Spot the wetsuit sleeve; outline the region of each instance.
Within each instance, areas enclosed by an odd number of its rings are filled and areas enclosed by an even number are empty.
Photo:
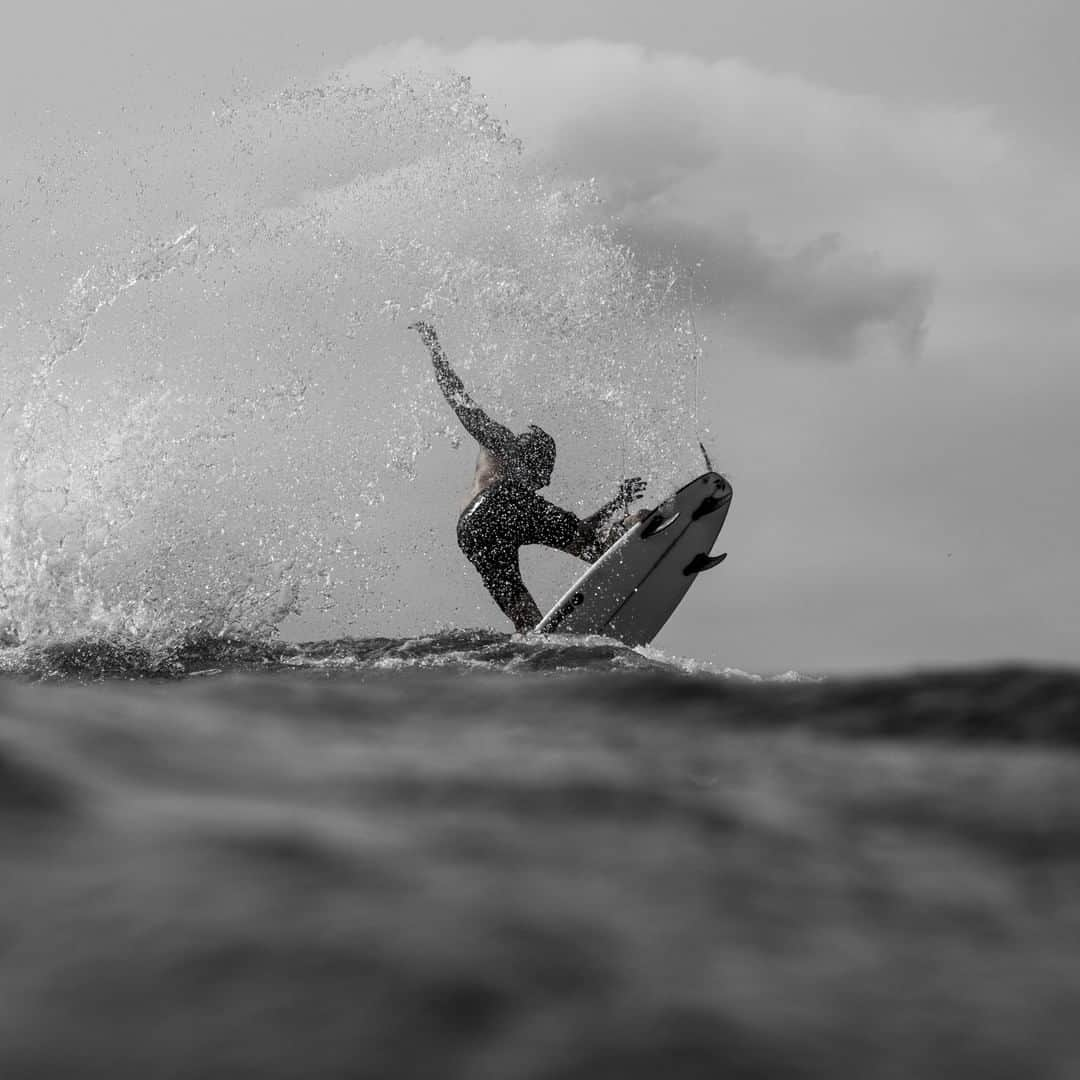
[[[537,496],[535,502],[539,531],[539,542],[590,562],[595,561],[605,548],[599,524],[590,519],[582,520],[572,513]]]
[[[433,328],[425,324],[417,324],[422,340],[430,352],[436,376],[437,384],[468,433],[483,447],[499,458],[507,460],[514,456],[517,449],[516,437],[509,429],[491,419],[470,397],[458,375],[452,369],[444,355]]]

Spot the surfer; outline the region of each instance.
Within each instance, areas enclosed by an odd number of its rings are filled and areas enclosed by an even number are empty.
[[[536,425],[530,425],[525,433],[515,434],[489,417],[468,395],[462,382],[446,360],[433,326],[420,320],[408,328],[417,330],[433,361],[437,384],[467,431],[481,446],[469,499],[457,522],[457,539],[461,549],[480,574],[489,593],[520,634],[534,627],[542,617],[520,574],[519,549],[528,544],[542,544],[592,562],[630,525],[641,518],[645,512],[626,516],[621,523],[607,524],[614,514],[642,496],[647,484],[637,477],[621,481],[617,496],[584,520],[542,498],[536,492],[550,483],[556,456],[555,439]]]

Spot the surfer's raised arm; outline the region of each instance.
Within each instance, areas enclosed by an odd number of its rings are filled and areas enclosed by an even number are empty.
[[[508,429],[490,418],[469,396],[459,376],[453,370],[446,359],[433,326],[423,321],[417,321],[408,328],[418,330],[422,342],[429,350],[439,387],[468,433],[483,447],[500,458],[505,458],[514,454],[517,443],[516,436]]]

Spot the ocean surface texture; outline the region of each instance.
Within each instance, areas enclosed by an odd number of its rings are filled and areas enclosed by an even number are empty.
[[[166,657],[92,643],[6,650],[0,718],[0,1075],[7,1077],[756,1077],[1071,1077],[1080,1063],[1080,906],[1080,675],[1012,667],[852,680],[752,679],[593,639],[523,639],[477,630],[409,639],[340,640],[299,647],[193,640]]]

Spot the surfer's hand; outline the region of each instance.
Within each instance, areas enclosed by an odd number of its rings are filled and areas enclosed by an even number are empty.
[[[433,326],[423,320],[419,320],[409,325],[407,329],[414,329],[418,331],[422,341],[425,345],[430,346],[437,343],[437,337],[436,332]]]
[[[620,502],[627,506],[631,503],[641,498],[647,488],[647,482],[639,477],[634,477],[622,481],[619,488],[619,498]]]
[[[621,524],[627,529],[638,523],[643,521],[650,516],[653,511],[646,509],[642,509],[624,517]]]

